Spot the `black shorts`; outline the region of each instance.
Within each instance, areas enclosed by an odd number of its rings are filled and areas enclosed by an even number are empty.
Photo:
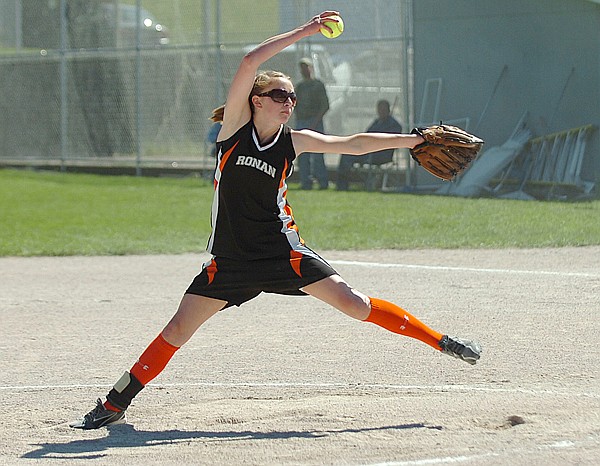
[[[226,307],[237,306],[254,298],[262,292],[292,295],[305,295],[301,288],[337,273],[325,260],[308,248],[304,248],[306,253],[292,251],[291,257],[272,258],[248,261],[241,261],[228,258],[215,257],[203,265],[203,270],[195,278],[185,293],[210,297],[228,302]]]

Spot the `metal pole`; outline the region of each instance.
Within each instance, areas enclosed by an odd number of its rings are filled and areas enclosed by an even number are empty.
[[[16,0],[15,5],[15,48],[19,53],[23,45],[22,38],[23,33],[22,30],[22,4],[21,0]]]
[[[414,14],[413,12],[414,0],[405,0],[405,4],[406,10],[403,15],[404,21],[404,27],[403,40],[405,41],[404,62],[404,71],[403,75],[404,83],[404,118],[407,125],[407,129],[411,129],[414,125],[414,44]],[[405,187],[408,191],[412,185],[412,160],[407,151],[406,158],[406,168]]]
[[[305,21],[313,15],[313,9],[312,0],[307,0],[306,3],[306,13],[304,18],[304,22]],[[312,38],[310,35],[306,40],[308,50],[308,55],[311,59],[313,57],[311,43],[312,45]],[[300,56],[296,56],[298,62],[300,58],[302,57]]]
[[[503,76],[508,69],[508,65],[505,64],[503,67],[490,96],[484,107],[476,126],[475,125],[474,131],[478,130],[481,123],[482,123],[483,119],[487,112],[489,106],[496,93]]]
[[[216,43],[216,49],[217,53],[216,60],[216,71],[217,81],[216,79],[217,87],[216,93],[218,102],[224,102],[225,98],[225,92],[222,85],[223,81],[223,75],[222,71],[223,67],[223,61],[221,45],[222,38],[221,37],[221,2],[217,0],[216,3],[216,17],[215,21]]]
[[[202,37],[202,44],[205,48],[209,43],[210,37],[210,18],[212,17],[211,0],[203,0],[202,3],[203,24]]]
[[[135,83],[135,102],[136,124],[136,176],[141,176],[142,174],[141,160],[142,146],[141,132],[142,128],[141,103],[141,0],[136,0],[136,60]]]
[[[121,19],[121,12],[119,8],[119,0],[113,0],[114,16],[113,20],[114,22],[112,26],[114,29],[114,43],[117,48],[122,46],[122,40],[120,34],[119,26]]]
[[[547,126],[548,130],[552,130],[552,126],[554,122],[561,102],[565,94],[565,92],[572,77],[575,73],[575,67],[572,67],[563,88],[558,101],[555,106],[551,117]]]
[[[59,70],[60,76],[60,144],[60,168],[61,172],[67,171],[65,165],[68,154],[67,144],[68,138],[68,83],[66,54],[68,45],[67,40],[67,0],[60,0],[60,66]]]

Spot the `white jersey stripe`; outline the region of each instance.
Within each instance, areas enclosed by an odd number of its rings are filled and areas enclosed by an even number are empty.
[[[208,243],[207,247],[207,251],[211,251],[213,246],[216,223],[219,205],[219,199],[218,192],[220,184],[221,174],[221,170],[220,168],[222,155],[222,151],[220,148],[217,157],[217,162],[215,172],[215,191],[213,194],[213,199],[211,211],[211,232]]]

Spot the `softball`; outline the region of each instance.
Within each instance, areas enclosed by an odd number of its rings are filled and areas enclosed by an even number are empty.
[[[333,21],[325,21],[322,23],[332,29],[332,33],[328,30],[324,28],[320,29],[321,34],[328,38],[335,38],[339,36],[343,33],[344,28],[344,24],[342,18],[336,15],[337,16],[331,16],[330,18],[337,20],[337,23]]]

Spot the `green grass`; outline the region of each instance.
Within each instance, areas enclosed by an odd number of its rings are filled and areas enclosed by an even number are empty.
[[[0,256],[145,254],[199,252],[204,250],[210,230],[211,184],[200,179],[142,178],[0,170]],[[301,191],[292,186],[288,195],[303,238],[316,250],[387,248],[516,248],[600,245],[600,201],[579,203],[534,202],[492,199],[469,199],[435,196],[357,192]]]
[[[203,249],[209,231],[210,197],[208,184],[195,180],[179,180],[144,178],[0,171],[0,215],[3,224],[0,236],[0,255],[82,255],[175,253]]]

